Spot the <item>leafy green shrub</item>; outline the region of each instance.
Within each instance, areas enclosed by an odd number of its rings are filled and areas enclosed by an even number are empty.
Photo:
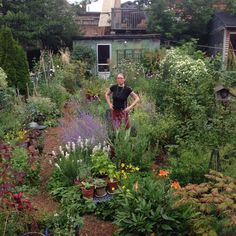
[[[76,44],[73,49],[72,53],[72,57],[74,60],[78,60],[81,61],[86,62],[86,64],[87,68],[92,69],[96,61],[96,54],[94,50],[90,47],[86,45],[78,44]]]
[[[15,95],[15,91],[11,88],[8,87],[4,89],[0,89],[0,110],[11,110],[14,104],[16,96]]]
[[[68,100],[70,95],[69,94],[66,90],[62,85],[60,85],[59,81],[53,81],[48,84],[45,83],[41,83],[39,87],[40,91],[40,94],[45,97],[49,97],[51,100],[51,101],[55,103],[59,109],[62,108],[62,107],[67,100]]]
[[[24,173],[25,177],[26,184],[35,185],[39,183],[39,172],[40,170],[38,161],[30,161],[28,154],[25,148],[17,147],[13,150],[12,155],[12,167],[13,167],[15,171],[19,171],[23,173]]]
[[[82,217],[85,213],[91,213],[95,211],[96,206],[93,199],[86,199],[82,198],[81,191],[80,187],[77,185],[68,187],[56,189],[50,193],[59,199],[60,199],[60,211],[53,216],[45,220],[44,224],[48,227],[50,231],[57,235],[74,235],[75,229],[77,225],[81,226],[83,222]]]
[[[111,173],[115,171],[115,166],[109,158],[108,154],[107,152],[99,151],[95,151],[91,156],[92,167],[91,170],[93,174],[93,175],[97,176],[101,175],[105,175]]]
[[[57,109],[56,104],[52,102],[50,98],[38,97],[30,97],[28,100],[27,107],[26,105],[27,120],[28,122],[33,121],[41,123],[46,120],[48,119],[52,119],[58,117],[60,114],[59,110]]]
[[[62,69],[57,71],[53,80],[55,81],[59,81],[66,89],[68,92],[74,94],[78,89],[81,85],[81,81],[84,77],[85,79],[85,67],[84,63],[80,62],[76,62],[76,63],[67,65]]]
[[[152,161],[155,155],[154,151],[150,145],[150,140],[148,135],[147,134],[148,129],[145,129],[146,126],[141,129],[136,129],[136,131],[132,135],[131,130],[127,130],[123,127],[115,131],[115,136],[112,144],[115,151],[115,157],[114,161],[116,162],[116,166],[119,167],[121,163],[131,164],[138,167],[143,170],[149,168]]]
[[[220,163],[221,171],[223,174],[235,179],[236,179],[236,171],[235,173],[236,165],[236,153],[235,146],[230,144],[226,145],[221,149],[219,155],[220,153]]]
[[[209,171],[208,167],[210,158],[210,152],[206,152],[205,150],[201,150],[199,146],[199,149],[192,150],[188,149],[184,149],[180,150],[177,156],[171,156],[170,161],[170,168],[171,176],[170,174],[171,179],[176,180],[178,180],[182,186],[183,186],[189,183],[202,183],[205,179],[204,175]]]
[[[5,89],[7,86],[7,79],[6,81],[7,75],[6,74],[0,66],[0,90]]]
[[[144,236],[153,233],[160,235],[188,235],[190,225],[189,224],[192,214],[191,208],[188,206],[174,208],[173,206],[175,199],[172,195],[169,184],[163,179],[158,181],[148,177],[142,179],[142,181],[138,182],[133,189],[124,190],[120,190],[120,193],[116,196],[117,200],[117,209],[115,217],[115,222],[118,226],[118,235],[128,235],[133,236],[140,235]]]
[[[63,188],[58,188],[51,192],[52,195],[58,197],[59,195],[60,203],[60,211],[47,219],[45,219],[45,224],[49,229],[52,232],[57,235],[73,235],[75,231],[75,227],[82,224],[82,218],[81,216],[85,205],[81,198],[80,199],[81,193],[81,191],[79,186],[78,185],[74,185],[74,186]]]
[[[233,119],[234,117],[221,107],[216,105],[215,96],[213,89],[215,85],[214,77],[208,63],[201,59],[194,59],[197,58],[201,58],[201,55],[195,55],[192,57],[177,48],[177,49],[168,50],[166,56],[161,62],[160,68],[161,72],[160,77],[154,79],[155,86],[153,86],[152,94],[155,96],[158,111],[168,117],[172,117],[175,123],[174,131],[168,139],[171,140],[172,144],[194,147],[196,142],[200,143],[204,146],[218,146],[223,145],[232,139],[232,128],[228,128],[234,124]]]
[[[23,114],[15,109],[10,110],[12,111],[5,111],[0,112],[0,139],[4,140],[5,137],[4,136],[9,132],[15,132],[21,129],[24,123],[25,119],[25,114]]]
[[[157,73],[157,72],[160,68],[160,62],[163,58],[165,56],[166,50],[165,48],[155,51],[146,51],[141,59],[141,63],[142,63],[147,73]]]

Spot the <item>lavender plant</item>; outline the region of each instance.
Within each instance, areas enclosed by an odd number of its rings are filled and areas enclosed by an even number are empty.
[[[79,136],[80,136],[82,140],[88,139],[92,140],[94,145],[99,143],[103,143],[107,138],[108,137],[106,127],[104,123],[102,123],[100,119],[93,116],[83,111],[81,111],[77,117],[70,117],[70,121],[69,124],[62,124],[63,126],[63,143],[74,142],[76,142]]]

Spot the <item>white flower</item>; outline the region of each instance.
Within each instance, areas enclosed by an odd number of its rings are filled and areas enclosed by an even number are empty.
[[[52,151],[52,154],[55,158],[56,154],[55,151]]]
[[[95,145],[92,151],[92,153],[94,153],[98,151],[98,149],[99,151],[98,146]]]
[[[98,151],[99,149],[100,151],[102,146],[100,142],[97,147],[98,147]]]
[[[55,167],[59,169],[61,169],[59,165],[56,163],[55,162]]]
[[[52,165],[52,160],[49,160],[49,164]]]
[[[77,144],[79,144],[81,141],[81,136],[79,136],[77,140]]]
[[[81,150],[82,149],[84,148],[84,144],[82,140],[80,143]]]
[[[71,150],[70,145],[68,144],[65,145],[67,151],[70,152]]]
[[[76,146],[74,142],[72,142],[72,150],[74,153],[76,149],[75,145]]]
[[[86,138],[85,141],[85,145],[87,148],[89,140]]]
[[[65,157],[65,159],[68,159],[70,155],[68,152],[66,152]]]
[[[62,146],[59,146],[59,150],[62,154],[63,151]]]

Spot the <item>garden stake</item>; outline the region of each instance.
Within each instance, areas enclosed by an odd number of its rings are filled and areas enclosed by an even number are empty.
[[[214,148],[211,153],[211,156],[209,164],[209,169],[211,169],[217,171],[221,171],[220,158],[219,149],[215,148]]]
[[[80,226],[78,224],[75,229],[75,236],[80,236]]]

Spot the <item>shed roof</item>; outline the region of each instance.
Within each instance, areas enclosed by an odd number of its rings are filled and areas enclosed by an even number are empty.
[[[214,15],[221,21],[224,26],[224,27],[229,28],[236,27],[236,16],[234,15],[232,15],[228,12],[219,12]]]
[[[73,37],[73,40],[112,40],[129,39],[160,39],[160,34],[128,34],[124,34],[122,35],[112,35],[88,36],[77,36]]]

